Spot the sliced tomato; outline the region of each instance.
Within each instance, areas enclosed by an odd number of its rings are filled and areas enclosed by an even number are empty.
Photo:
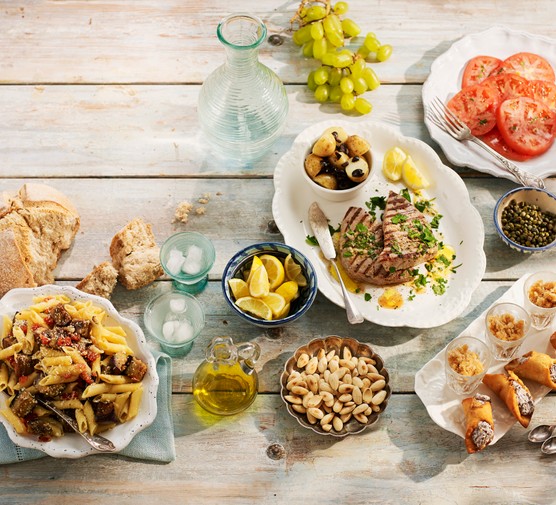
[[[491,85],[498,90],[500,103],[505,100],[510,98],[514,98],[522,96],[530,96],[530,86],[528,81],[516,74],[500,74],[487,78],[483,83],[483,85]]]
[[[447,106],[462,121],[469,127],[473,135],[479,136],[484,134],[491,130],[496,124],[496,111],[499,101],[498,96],[498,92],[493,86],[475,85],[463,89],[450,99]]]
[[[549,149],[553,142],[556,131],[556,125],[555,116],[547,105],[527,97],[520,97],[507,100],[501,103],[497,112],[497,125],[501,135],[509,147],[519,153],[531,156],[537,156]]]
[[[494,127],[491,131],[484,135],[479,138],[484,142],[493,149],[506,158],[515,161],[521,162],[529,160],[532,156],[521,154],[515,151],[508,146],[502,137],[497,127]]]
[[[483,81],[502,63],[502,60],[495,57],[482,55],[473,58],[468,62],[464,70],[462,81],[462,88],[481,83]]]
[[[556,113],[556,84],[551,82],[538,80],[529,81],[530,96],[535,100],[539,101],[547,105],[551,109],[553,113]]]
[[[553,68],[547,60],[536,54],[525,52],[521,52],[513,55],[508,58],[494,71],[493,75],[497,75],[501,73],[515,73],[528,80],[542,80],[552,82],[555,80],[555,74]]]

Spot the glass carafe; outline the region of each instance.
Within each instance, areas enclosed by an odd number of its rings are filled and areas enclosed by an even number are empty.
[[[258,386],[258,377],[254,367],[260,355],[260,347],[255,343],[242,343],[236,346],[230,337],[218,337],[213,339],[206,350],[206,360],[199,365],[193,377],[193,393],[196,400],[205,410],[218,415],[230,415],[238,413],[244,410],[252,404],[257,394]]]
[[[203,135],[213,147],[216,153],[224,158],[248,162],[258,158],[265,154],[279,135],[285,123],[288,111],[288,98],[283,84],[276,74],[258,61],[258,48],[265,39],[267,32],[266,27],[260,19],[254,16],[245,14],[234,14],[221,21],[217,29],[218,40],[224,45],[226,56],[225,63],[208,76],[204,82],[199,95],[198,112]]]

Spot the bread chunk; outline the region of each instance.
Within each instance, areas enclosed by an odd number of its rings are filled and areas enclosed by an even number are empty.
[[[138,289],[149,284],[162,275],[163,271],[159,258],[159,250],[152,232],[152,225],[145,223],[141,218],[136,218],[129,223],[113,237],[110,247],[112,262],[119,275],[118,280],[128,289]]]
[[[10,229],[0,231],[0,249],[2,256],[2,260],[0,263],[0,298],[12,288],[21,287],[35,287],[36,284],[18,245],[15,233]]]
[[[75,287],[84,292],[110,299],[117,282],[118,273],[117,271],[110,262],[104,262],[92,268],[94,269]]]

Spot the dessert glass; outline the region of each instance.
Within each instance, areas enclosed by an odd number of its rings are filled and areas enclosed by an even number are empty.
[[[531,288],[536,282],[540,281],[545,284],[550,283],[556,283],[556,272],[544,271],[533,274],[526,279],[524,285],[524,303],[526,309],[530,314],[533,327],[539,330],[546,328],[551,324],[556,314],[556,302],[553,303],[551,307],[542,307],[534,303],[530,298],[530,292]],[[555,287],[552,291],[556,290],[556,287]]]
[[[487,344],[477,338],[469,336],[461,336],[456,338],[447,345],[445,352],[445,365],[447,385],[457,394],[462,395],[466,395],[472,393],[480,384],[490,365],[492,360],[492,356]],[[460,353],[462,360],[479,361],[482,368],[481,371],[472,375],[466,375],[453,369],[450,362],[450,358],[453,352],[457,352],[459,348],[462,352]]]
[[[528,335],[531,327],[531,319],[525,309],[518,305],[513,303],[506,302],[496,304],[491,307],[487,313],[485,319],[485,331],[494,359],[499,360],[509,360],[513,358]],[[502,325],[502,327],[511,339],[499,338],[491,329],[491,318],[499,319],[506,315],[512,316],[515,323],[523,322],[521,331],[511,328],[511,325]]]

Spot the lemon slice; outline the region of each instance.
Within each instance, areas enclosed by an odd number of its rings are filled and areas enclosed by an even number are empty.
[[[248,296],[239,299],[235,302],[238,307],[243,311],[249,314],[262,319],[267,320],[272,320],[272,312],[269,306],[260,299]]]
[[[418,190],[423,189],[431,185],[424,175],[417,167],[414,162],[412,158],[408,155],[402,167],[402,176],[403,180],[408,187],[413,190]]]
[[[284,297],[280,294],[271,292],[266,296],[261,299],[272,311],[273,319],[278,319],[283,311],[286,305],[286,301]]]
[[[270,288],[268,276],[266,269],[262,266],[255,270],[252,274],[248,283],[249,291],[250,296],[257,298],[261,298],[266,296],[270,293]]]
[[[275,293],[281,295],[285,299],[286,303],[290,302],[298,296],[298,284],[294,281],[286,281],[278,287],[275,291]]]
[[[268,254],[263,254],[260,258],[267,272],[270,285],[270,291],[275,290],[278,286],[284,282],[285,276],[285,272],[284,267],[281,261],[276,257],[272,255]]]
[[[287,317],[289,314],[291,306],[289,302],[287,303],[286,303],[282,311],[276,318],[277,319],[281,319]]]
[[[249,296],[249,290],[248,285],[243,279],[235,278],[231,278],[228,283],[233,296],[236,300],[245,296]]]
[[[384,155],[382,169],[386,178],[394,182],[396,182],[400,180],[402,176],[402,167],[408,156],[407,153],[397,146],[389,149]]]
[[[299,287],[304,287],[307,285],[307,281],[302,273],[301,266],[295,262],[295,261],[290,253],[286,258],[284,264],[285,270],[285,274],[288,280],[295,281]]]

